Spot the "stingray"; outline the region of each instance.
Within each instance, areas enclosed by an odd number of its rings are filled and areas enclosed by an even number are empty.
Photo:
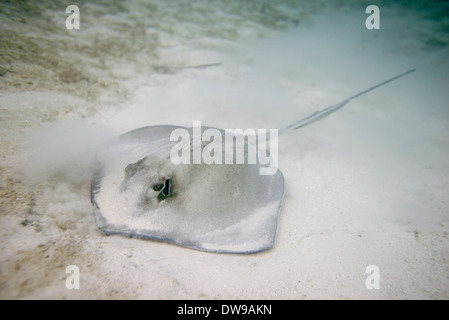
[[[275,244],[278,222],[284,195],[284,177],[280,169],[270,175],[261,175],[259,169],[265,165],[259,162],[238,164],[207,164],[203,163],[191,164],[175,164],[170,158],[172,150],[177,141],[171,141],[170,136],[174,130],[181,129],[194,136],[193,128],[188,128],[170,125],[159,125],[139,128],[123,134],[111,140],[99,150],[94,174],[91,185],[91,197],[97,227],[107,235],[121,235],[162,241],[193,249],[210,252],[231,253],[254,253],[272,248]],[[308,125],[325,117],[341,108],[351,100],[414,71],[412,69],[358,93],[339,103],[318,111],[279,130],[279,135]],[[192,138],[187,146],[191,151],[202,150],[208,146],[204,141],[199,143]],[[222,129],[202,127],[202,133],[209,129],[213,129],[225,135]],[[246,156],[251,139],[246,139],[244,147]]]

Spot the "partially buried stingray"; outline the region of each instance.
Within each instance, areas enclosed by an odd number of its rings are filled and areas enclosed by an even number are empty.
[[[98,152],[98,165],[93,178],[91,188],[91,199],[97,224],[100,230],[107,234],[117,234],[163,241],[198,250],[213,252],[242,253],[250,253],[262,251],[273,247],[276,238],[278,219],[284,195],[284,177],[279,169],[272,175],[260,175],[261,162],[229,165],[219,164],[174,164],[170,158],[170,151],[177,142],[169,140],[171,133],[176,129],[184,129],[192,134],[193,129],[168,125],[143,127],[124,134],[114,139]],[[414,71],[413,69],[376,85],[332,106],[316,112],[279,130],[279,134],[305,126],[327,116],[357,97]],[[190,140],[190,148],[194,150],[194,141]],[[204,149],[206,145],[202,143],[199,148]],[[203,127],[203,131],[211,128]]]

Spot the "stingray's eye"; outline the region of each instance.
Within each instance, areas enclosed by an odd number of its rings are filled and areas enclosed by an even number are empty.
[[[173,189],[172,180],[171,178],[167,178],[164,182],[165,183],[160,183],[156,184],[153,186],[153,190],[160,192],[159,193],[156,198],[160,201],[164,200],[169,197],[173,195]]]
[[[160,183],[153,185],[153,190],[156,191],[160,191],[164,188],[164,184],[163,183]]]

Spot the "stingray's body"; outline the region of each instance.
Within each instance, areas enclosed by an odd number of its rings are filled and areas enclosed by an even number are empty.
[[[91,197],[98,227],[107,234],[117,234],[159,240],[198,250],[214,252],[247,253],[262,251],[273,247],[276,236],[278,219],[284,195],[284,177],[279,169],[272,175],[260,175],[260,163],[251,164],[174,164],[169,154],[176,143],[170,140],[171,133],[176,129],[184,129],[193,134],[192,129],[166,125],[140,128],[119,136],[101,149],[98,158],[98,167],[92,181]],[[336,111],[354,98],[407,74],[415,70],[411,70],[359,93],[337,104],[324,109],[281,129],[280,133],[297,129],[314,122]],[[199,148],[205,148],[204,142]]]
[[[170,159],[170,151],[177,142],[170,141],[171,132],[182,127],[164,125],[140,128],[127,133],[115,139],[99,152],[99,166],[92,183],[92,200],[94,204],[97,223],[102,231],[109,234],[120,234],[164,241],[203,251],[248,253],[264,250],[272,247],[275,240],[278,218],[284,193],[284,178],[279,170],[273,175],[259,175],[260,164],[174,164]],[[154,190],[155,185],[166,183],[167,180],[169,184],[166,198],[162,193],[164,188]],[[192,133],[192,128],[182,128]],[[208,144],[201,144],[202,149]],[[203,131],[211,128],[203,127]]]

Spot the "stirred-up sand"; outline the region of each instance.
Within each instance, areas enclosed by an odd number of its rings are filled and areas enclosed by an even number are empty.
[[[3,4],[0,13],[0,151],[0,298],[105,299],[448,299],[449,295],[449,115],[448,17],[442,15],[444,3],[427,4],[423,2],[381,6],[380,30],[369,30],[365,28],[366,10],[355,0],[332,6],[314,1],[261,2],[257,1],[161,1],[99,2],[80,6],[80,30],[65,29],[65,1],[55,1],[33,5]],[[274,249],[250,255],[205,253],[159,242],[103,235],[95,226],[90,199],[90,183],[96,149],[109,138],[142,126],[166,124],[189,126],[195,121],[217,128],[279,128],[413,67],[418,71],[353,101],[338,112],[317,123],[279,138],[279,166],[285,177],[286,190]],[[65,267],[76,264],[80,271],[80,290],[67,290]],[[378,266],[380,289],[367,289],[367,266]]]

